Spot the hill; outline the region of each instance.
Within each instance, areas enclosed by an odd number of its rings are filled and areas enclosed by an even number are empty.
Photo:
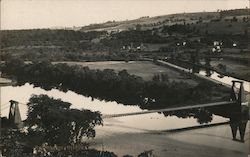
[[[152,17],[146,16],[136,19],[132,20],[120,21],[109,21],[105,23],[95,24],[93,24],[86,26],[83,27],[79,30],[84,31],[120,31],[134,29],[139,25],[141,25],[142,30],[155,28],[160,27],[166,25],[183,24],[184,22],[187,23],[195,23],[201,19],[207,20],[215,18],[218,18],[220,14],[217,12],[200,12],[196,13],[184,13],[167,15]]]
[[[232,10],[226,10],[214,12],[204,12],[188,13],[184,13],[165,15],[153,17],[146,16],[136,19],[132,20],[120,21],[109,21],[105,23],[95,24],[93,24],[79,28],[82,31],[106,31],[110,32],[115,31],[119,31],[135,29],[138,27],[143,30],[162,27],[162,26],[180,24],[193,24],[201,22],[206,22],[222,20],[226,20],[232,18],[232,16],[241,16],[241,18],[245,17],[250,14],[250,9],[236,9]]]

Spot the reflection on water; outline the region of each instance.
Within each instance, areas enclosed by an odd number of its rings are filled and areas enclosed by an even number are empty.
[[[209,71],[209,72],[205,70],[201,70],[200,72],[199,70],[199,74],[205,76],[210,75],[209,77],[217,81],[221,82],[230,86],[232,85],[232,81],[235,80],[244,82],[243,83],[243,84],[245,91],[250,92],[250,82],[238,79],[228,76],[220,77],[222,76],[218,73],[214,71]],[[239,89],[239,86],[238,87]]]
[[[72,103],[72,108],[83,109],[81,108],[88,109],[94,111],[99,111],[103,114],[112,114],[127,113],[144,111],[135,105],[131,106],[119,104],[115,102],[109,102],[101,101],[96,99],[92,100],[90,97],[86,97],[75,93],[71,91],[65,93],[56,89],[54,89],[47,91],[37,87],[34,88],[33,86],[27,83],[23,86],[11,87],[2,87],[2,98],[1,102],[3,105],[2,115],[7,117],[9,110],[8,105],[10,100],[15,100],[21,103],[19,106],[21,114],[23,121],[26,117],[27,106],[25,105],[28,101],[32,94],[46,94],[51,97],[63,99],[61,100]],[[167,114],[156,113],[133,116],[114,118],[111,120],[104,120],[104,125],[108,127],[113,127],[128,131],[132,129],[133,130],[162,130],[194,126],[199,125],[201,118],[198,120],[190,116],[192,112],[188,112],[188,117],[184,114],[179,115],[175,113],[178,117],[184,117],[182,118],[178,118],[175,116],[166,116]],[[205,119],[202,123],[210,122],[211,123],[224,122],[228,119],[223,118],[219,116],[215,116],[211,114],[207,117],[212,118],[207,121]],[[206,117],[206,115],[202,117]]]
[[[195,118],[191,117],[185,118],[179,118],[175,116],[171,116],[165,117],[165,115],[163,114],[155,113],[151,113],[149,114],[130,116],[121,117],[117,118],[107,119],[105,123],[108,127],[113,128],[111,131],[114,129],[121,129],[118,131],[129,132],[127,131],[132,131],[145,132],[159,130],[157,131],[176,129],[189,127],[196,126],[200,126],[200,125]],[[213,115],[213,119],[209,124],[224,122],[228,121],[228,119],[218,116]],[[201,124],[204,125],[206,124]]]
[[[244,143],[244,137],[248,120],[248,112],[247,113],[247,117],[242,116],[242,113],[237,112],[236,114],[232,114],[234,110],[227,106],[222,107],[217,107],[186,110],[175,112],[154,113],[130,116],[120,117],[108,119],[104,119],[104,127],[99,126],[95,129],[97,129],[97,138],[101,138],[105,137],[112,136],[117,133],[137,132],[141,132],[164,131],[197,126],[201,126],[207,124],[212,124],[230,121],[231,130],[233,139],[236,140],[236,133],[239,129],[240,135],[240,141]],[[48,96],[61,99],[72,104],[72,108],[83,109],[81,108],[88,109],[94,111],[99,111],[103,114],[110,114],[127,113],[144,111],[135,105],[131,106],[119,104],[115,102],[107,102],[94,99],[77,94],[71,91],[65,93],[56,89],[54,89],[47,91],[37,87],[32,87],[34,86],[27,83],[23,86],[11,87],[13,86],[6,87],[2,87],[2,95],[1,104],[4,104],[1,107],[3,116],[7,116],[9,111],[8,105],[10,100],[15,100],[21,103],[19,106],[22,119],[24,120],[26,118],[26,114],[27,108],[26,104],[31,96],[34,94],[47,94]],[[248,108],[247,109],[244,111],[248,111]]]
[[[88,109],[94,111],[99,111],[103,114],[110,114],[121,113],[134,112],[143,111],[137,106],[131,106],[119,104],[115,102],[108,102],[102,101],[81,95],[71,91],[63,92],[56,89],[54,89],[47,91],[41,88],[37,87],[34,88],[33,85],[26,83],[25,85],[21,86],[12,87],[12,86],[5,87],[1,87],[1,94],[2,98],[1,100],[2,108],[6,108],[4,107],[8,105],[10,100],[14,100],[20,102],[20,110],[22,119],[26,119],[26,114],[27,108],[25,104],[27,103],[32,94],[36,94],[37,95],[42,94],[46,94],[51,97],[63,99],[61,100],[67,102],[73,103],[72,104],[71,108],[83,109],[81,108]],[[7,117],[8,113],[8,108],[4,109],[6,110],[2,110],[2,115]]]

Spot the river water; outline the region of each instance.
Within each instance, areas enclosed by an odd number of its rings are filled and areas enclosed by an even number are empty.
[[[24,86],[11,86],[1,87],[1,104],[2,116],[8,116],[9,108],[9,101],[12,100],[18,101],[22,120],[26,119],[27,111],[27,107],[26,105],[30,97],[34,94],[38,95],[41,94],[46,94],[51,97],[58,98],[66,102],[70,102],[72,104],[71,108],[84,109],[88,109],[92,111],[98,111],[102,114],[115,114],[137,112],[143,111],[139,106],[133,105],[125,105],[114,102],[101,101],[97,99],[93,99],[90,97],[86,97],[82,95],[76,94],[75,92],[69,91],[65,93],[56,89],[54,89],[47,91],[39,87],[35,87],[27,82]],[[134,132],[158,130],[167,130],[200,125],[195,118],[179,118],[175,116],[169,116],[167,117],[160,113],[152,113],[140,115],[123,117],[108,119],[104,119],[104,127],[111,127],[114,132],[114,125],[118,132],[124,131],[126,132],[130,131]],[[222,78],[220,78],[218,73],[213,72],[210,78],[221,82],[225,84],[230,85],[232,80],[239,80],[234,78],[226,76]],[[228,121],[228,119],[219,116],[213,115],[213,119],[211,123],[215,123]],[[249,82],[244,81],[245,90],[249,92]],[[204,76],[206,75],[206,71],[200,71],[199,74]]]
[[[9,101],[12,100],[18,101],[22,120],[26,119],[27,111],[27,107],[26,105],[30,97],[34,94],[38,95],[41,94],[46,94],[51,97],[59,98],[66,102],[70,102],[72,104],[71,108],[84,109],[88,109],[94,111],[99,111],[103,114],[115,114],[124,113],[137,112],[144,111],[135,105],[127,105],[119,104],[115,102],[108,102],[102,101],[74,93],[73,91],[64,92],[54,89],[47,91],[38,87],[34,87],[33,85],[27,83],[22,86],[10,86],[2,87],[1,91],[2,95],[1,103],[2,105],[2,116],[7,116],[9,111]],[[116,126],[117,131],[134,131],[159,130],[164,130],[180,128],[194,126],[199,125],[196,119],[192,118],[181,119],[175,116],[171,116],[167,117],[160,113],[152,113],[150,114],[138,115],[108,119],[104,120],[104,126],[110,127]],[[228,120],[222,117],[217,116],[213,116],[213,120],[212,123],[223,122]]]
[[[212,79],[220,82],[230,86],[232,85],[232,81],[234,80],[241,81],[243,82],[244,90],[248,92],[250,92],[250,82],[234,78],[235,77],[225,76],[224,76],[221,78],[219,73],[218,73],[214,71],[212,71],[211,74],[210,78]],[[199,75],[206,76],[206,71],[202,70],[198,73],[201,74]],[[239,89],[239,86],[238,87]]]

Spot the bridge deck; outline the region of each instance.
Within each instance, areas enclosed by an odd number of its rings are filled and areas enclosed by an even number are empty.
[[[119,114],[115,114],[103,115],[102,118],[111,118],[127,116],[138,115],[142,114],[146,114],[158,112],[166,112],[175,111],[191,109],[207,107],[220,106],[224,105],[228,105],[236,103],[235,101],[222,101],[224,102],[219,102],[203,104],[194,105],[179,107],[168,108],[155,110],[150,110],[138,112],[126,113]]]

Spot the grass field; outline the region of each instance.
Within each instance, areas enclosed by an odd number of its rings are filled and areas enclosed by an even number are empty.
[[[122,70],[125,69],[131,74],[133,74],[141,77],[145,80],[151,80],[155,74],[167,74],[169,78],[170,81],[174,81],[179,82],[181,81],[186,82],[190,84],[196,85],[197,83],[196,81],[181,73],[170,68],[168,68],[156,65],[153,63],[149,61],[132,61],[128,62],[118,61],[105,61],[103,62],[59,62],[62,63],[66,63],[69,65],[78,65],[87,66],[91,69],[98,69],[102,70],[107,69],[113,69],[117,72]]]

